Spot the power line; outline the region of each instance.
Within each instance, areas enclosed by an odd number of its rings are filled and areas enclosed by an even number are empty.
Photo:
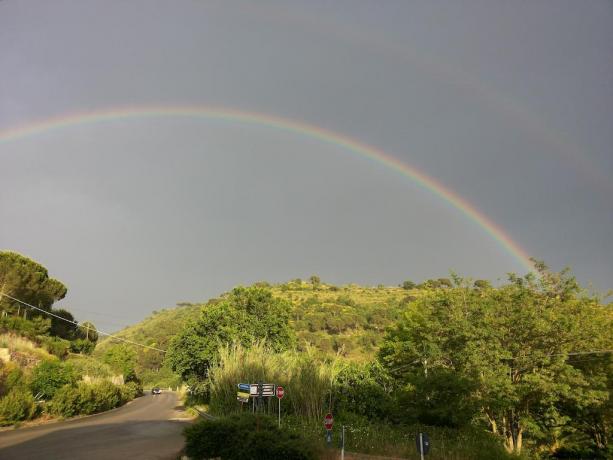
[[[80,327],[80,324],[76,321],[70,320],[62,317],[53,313],[32,305],[19,299],[13,297],[7,294],[0,294],[0,300],[3,296],[48,315],[64,321],[75,325]],[[164,353],[167,351],[155,347],[139,343],[108,333],[98,329],[95,329],[98,334],[101,334],[114,339],[120,341],[130,344],[150,349]]]

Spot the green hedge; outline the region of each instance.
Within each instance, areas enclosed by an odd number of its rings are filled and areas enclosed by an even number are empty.
[[[214,420],[206,420],[186,428],[184,432],[186,439],[186,454],[194,460],[213,458],[220,458],[224,460],[244,459],[259,460],[313,460],[317,458],[317,453],[312,445],[298,435],[289,433],[278,428],[276,420],[263,416],[256,416],[252,414],[230,416]]]
[[[57,390],[50,404],[50,410],[53,414],[65,417],[71,417],[77,415],[86,415],[101,412],[112,409],[121,405],[142,393],[142,389],[137,384],[132,382],[120,387],[106,381],[98,383],[90,384],[81,381],[77,386],[67,385]]]

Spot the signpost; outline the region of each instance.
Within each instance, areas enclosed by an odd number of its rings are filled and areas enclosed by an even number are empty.
[[[253,397],[268,397],[275,396],[275,384],[263,383],[257,383],[253,384],[250,384],[250,395]]]
[[[326,434],[326,438],[328,445],[330,445],[332,441],[332,435],[331,431],[333,426],[334,419],[331,413],[329,413],[325,415],[324,420],[324,425],[326,430],[327,430]]]
[[[341,444],[341,460],[344,460],[345,456],[344,457],[345,451],[345,427],[346,426],[342,425]]]
[[[281,386],[277,386],[276,389],[276,395],[278,399],[278,425],[280,429],[281,423],[281,400],[284,396],[284,388]]]
[[[327,413],[324,419],[324,423],[326,430],[331,431],[333,426],[334,421],[333,417],[331,413]]]
[[[421,460],[424,460],[424,456],[429,453],[430,447],[430,442],[427,434],[425,433],[421,433],[421,432],[417,434],[416,439],[416,445],[417,449],[420,454],[421,458]]]
[[[237,400],[241,402],[241,403],[245,403],[249,401],[250,393],[250,384],[240,383],[236,386],[238,386]]]

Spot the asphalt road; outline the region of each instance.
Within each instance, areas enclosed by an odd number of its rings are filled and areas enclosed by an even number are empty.
[[[18,459],[39,460],[103,460],[144,459],[151,460],[174,460],[184,445],[182,430],[190,421],[176,395],[170,392],[166,392],[159,395],[147,395],[137,399],[122,407],[105,413],[84,418],[3,432],[0,432],[0,459],[5,460]]]

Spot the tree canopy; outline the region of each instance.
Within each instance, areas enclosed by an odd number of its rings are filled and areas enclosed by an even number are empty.
[[[282,299],[274,298],[270,289],[262,287],[238,287],[232,290],[228,296],[217,302],[207,304],[203,309],[199,320],[189,325],[171,341],[166,358],[172,369],[186,379],[191,377],[202,378],[206,376],[209,368],[217,359],[219,346],[223,344],[239,343],[247,347],[258,341],[265,341],[272,350],[280,351],[293,345],[295,341],[293,330],[289,327],[290,304]]]
[[[59,281],[48,276],[47,268],[38,263],[17,253],[8,251],[0,251],[0,309],[11,312],[20,308],[18,303],[2,295],[6,294],[45,310],[50,310],[54,302],[58,301],[64,298],[67,292],[66,286]]]
[[[410,401],[421,402],[424,416],[436,415],[450,419],[444,408],[453,408],[452,413],[462,412],[465,419],[480,419],[487,423],[491,431],[502,436],[509,451],[521,452],[525,432],[534,440],[551,437],[555,427],[565,426],[569,421],[564,412],[588,407],[592,416],[607,403],[606,381],[612,374],[592,376],[574,362],[575,353],[613,348],[611,312],[581,290],[575,280],[567,271],[553,273],[540,263],[538,277],[531,274],[521,278],[511,274],[508,284],[495,289],[482,282],[477,290],[469,282],[456,278],[453,289],[443,283],[409,305],[402,320],[389,332],[380,351],[380,359],[401,384]],[[590,424],[610,430],[601,416],[599,423]]]

